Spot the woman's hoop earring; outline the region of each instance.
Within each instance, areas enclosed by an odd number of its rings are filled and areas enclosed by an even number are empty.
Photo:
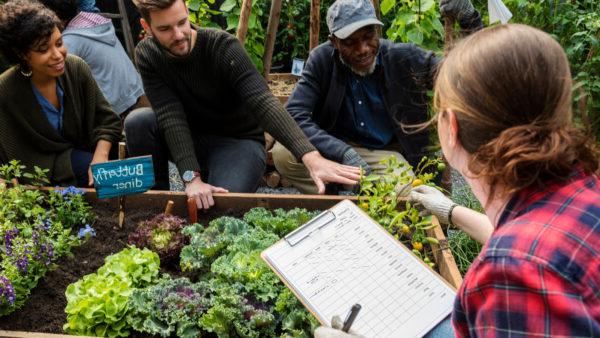
[[[31,77],[32,75],[32,70],[26,71],[25,72],[22,66],[20,66],[20,72],[23,76],[27,77]]]

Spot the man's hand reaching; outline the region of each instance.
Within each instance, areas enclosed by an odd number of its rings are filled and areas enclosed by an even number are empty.
[[[352,186],[358,184],[360,177],[360,168],[341,164],[325,159],[316,150],[311,152],[307,153],[302,157],[302,161],[308,170],[318,189],[318,194],[323,194],[325,191],[325,185],[328,183],[337,183]]]
[[[190,198],[194,198],[199,209],[208,209],[214,205],[213,193],[226,193],[229,191],[220,187],[216,187],[201,181],[200,177],[195,177],[191,182],[186,185],[185,191],[189,199]]]

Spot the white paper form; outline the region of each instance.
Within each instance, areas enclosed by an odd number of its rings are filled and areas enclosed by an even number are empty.
[[[350,201],[343,201],[330,209],[334,216],[328,222],[317,227],[312,225],[297,231],[310,230],[301,240],[291,244],[283,239],[263,252],[263,257],[318,319],[323,324],[329,325],[333,315],[345,316],[353,304],[358,303],[363,306],[351,330],[369,337],[419,337],[424,335],[451,312],[455,295],[455,291],[394,238]]]

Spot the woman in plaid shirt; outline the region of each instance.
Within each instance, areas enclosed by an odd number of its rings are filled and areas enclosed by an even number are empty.
[[[466,274],[455,303],[452,320],[456,335],[462,337],[600,337],[600,188],[597,174],[599,166],[598,148],[594,142],[574,125],[572,113],[572,81],[567,58],[560,45],[544,32],[524,25],[502,25],[486,29],[467,38],[457,45],[443,62],[435,85],[438,131],[443,152],[449,163],[463,175],[484,207],[487,220],[473,211],[456,205],[427,188],[414,190],[411,196],[432,211],[466,229],[485,244],[480,254]]]
[[[487,28],[468,37],[455,46],[441,66],[435,86],[438,132],[443,152],[450,165],[462,174],[485,209],[485,215],[455,204],[435,188],[420,185],[412,191],[410,197],[447,223],[453,223],[484,244],[481,252],[468,271],[458,292],[452,317],[452,326],[457,337],[600,337],[600,218],[599,153],[595,142],[574,125],[572,117],[572,81],[567,58],[560,45],[547,34],[531,27],[511,24]],[[351,337],[343,332],[319,328],[322,337]],[[448,329],[448,322],[443,322],[428,335],[436,336]]]

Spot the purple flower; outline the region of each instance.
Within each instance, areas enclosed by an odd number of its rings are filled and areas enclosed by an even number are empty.
[[[19,231],[15,226],[14,228],[6,231],[5,236],[5,243],[6,253],[8,256],[12,256],[12,242],[19,233]]]
[[[47,219],[43,221],[43,229],[47,231],[51,228],[52,224],[52,221],[49,219]]]
[[[86,224],[85,227],[80,229],[78,233],[78,238],[80,238],[80,239],[85,237],[87,239],[90,237],[95,237],[96,235],[96,233],[94,229],[88,224]]]
[[[3,276],[0,276],[0,300],[2,299],[6,299],[10,305],[13,305],[16,299],[16,295],[14,291],[14,289],[10,281],[10,280]]]
[[[67,196],[68,195],[83,195],[84,193],[84,191],[73,186],[70,186],[66,188],[59,191],[63,197]]]
[[[28,257],[26,256],[22,256],[17,260],[16,265],[18,269],[21,273],[25,274],[27,273],[28,263],[29,265]]]

